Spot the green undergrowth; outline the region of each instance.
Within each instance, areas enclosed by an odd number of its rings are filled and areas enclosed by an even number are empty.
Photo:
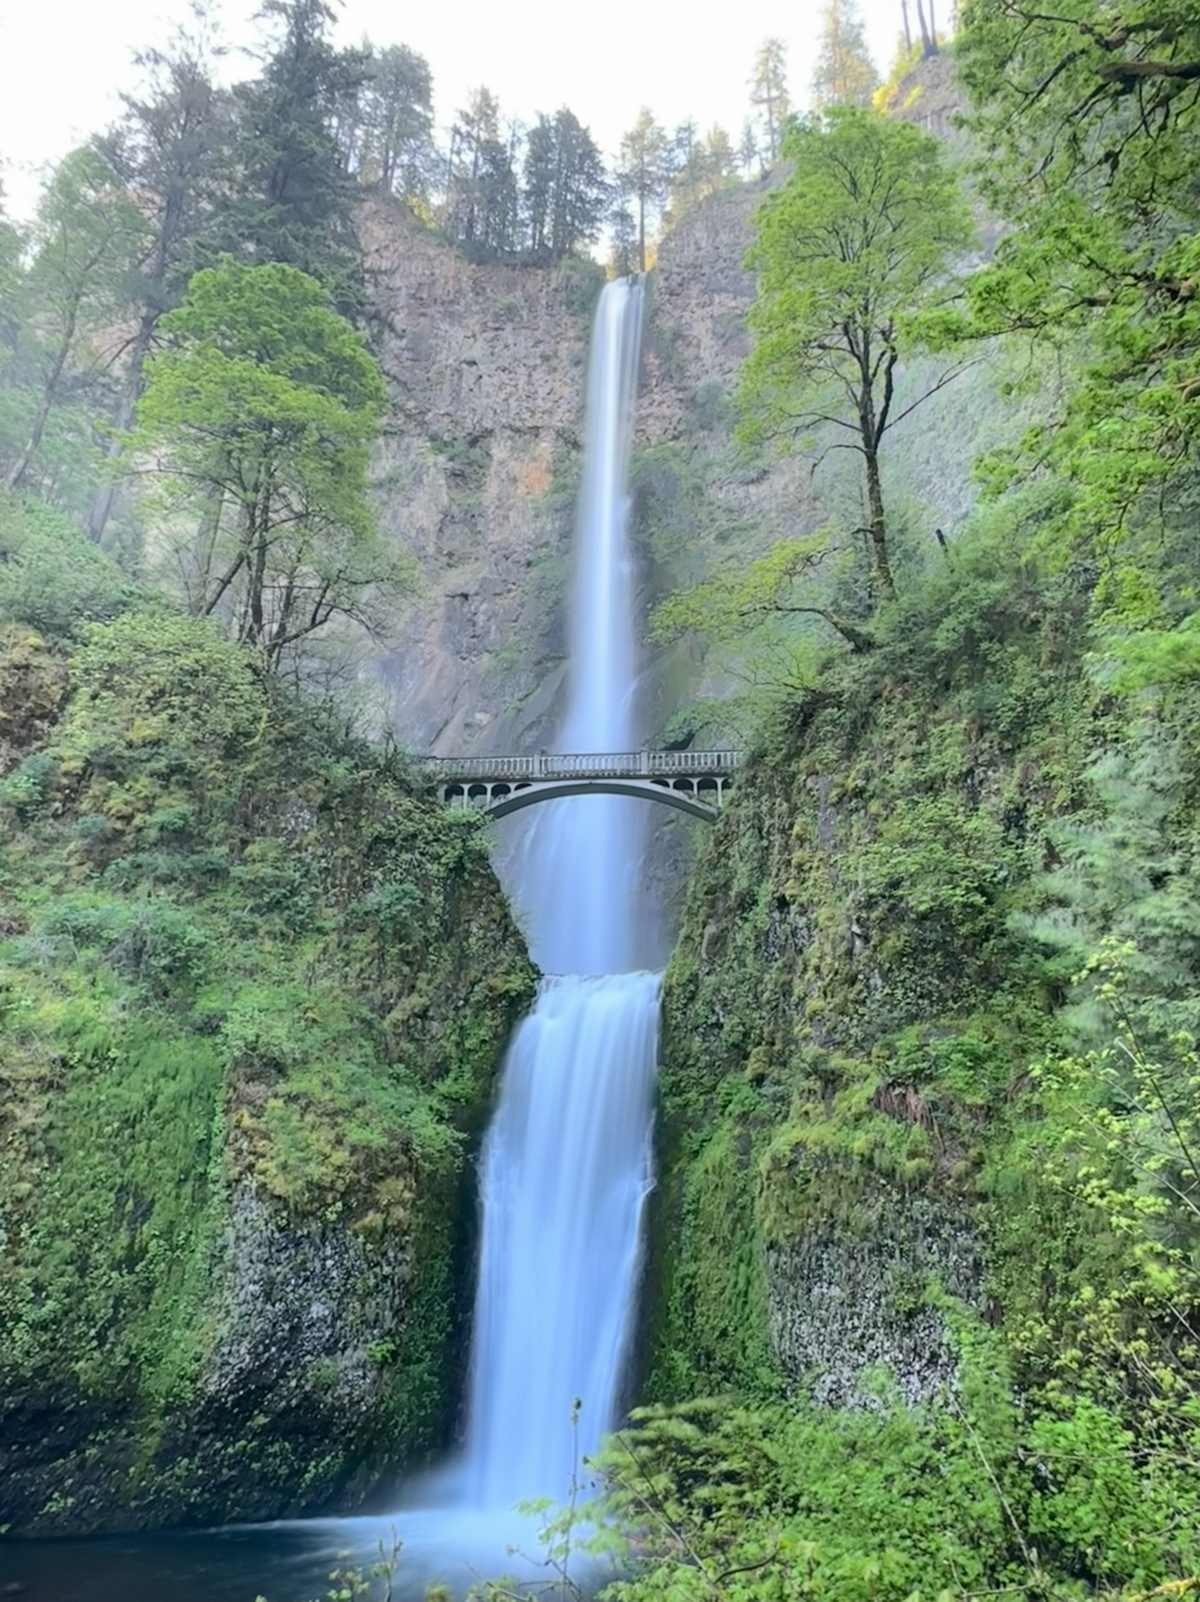
[[[1013,519],[1038,519],[1044,496],[984,511],[949,563],[910,582],[877,622],[878,647],[856,658],[830,650],[810,689],[778,701],[697,870],[665,988],[659,1187],[653,1208],[651,1272],[660,1289],[633,1445],[669,1512],[642,1513],[658,1563],[613,1596],[907,1597],[989,1592],[1071,1595],[1150,1588],[1196,1572],[1200,1254],[1195,1001],[1200,698],[1188,674],[1113,694],[1112,639],[1097,623],[1093,570],[1045,563],[1014,537]],[[663,1532],[672,1522],[698,1556],[690,1566]]]
[[[4,1261],[0,1273],[0,1386],[11,1447],[0,1480],[25,1487],[2,1515],[27,1528],[83,1527],[307,1507],[437,1445],[450,1417],[464,1273],[463,1186],[507,1029],[531,992],[532,972],[494,880],[478,826],[440,811],[413,783],[400,757],[365,746],[321,708],[262,679],[249,656],[214,629],[133,595],[105,622],[76,613],[56,634],[35,630],[10,586],[11,625],[0,636],[0,674],[55,690],[33,698],[0,782],[0,1144]],[[323,1353],[292,1319],[288,1295],[333,1298],[340,1327]],[[262,1303],[254,1254],[293,1240],[300,1282]],[[234,1464],[224,1492],[205,1486],[222,1478],[209,1430]],[[221,1376],[237,1361],[247,1368],[234,1391]],[[57,1417],[54,1452],[36,1447]]]

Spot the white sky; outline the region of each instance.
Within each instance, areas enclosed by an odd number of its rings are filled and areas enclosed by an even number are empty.
[[[792,98],[805,103],[821,0],[695,0],[604,0],[586,7],[573,0],[425,0],[419,7],[403,8],[391,0],[344,0],[338,30],[348,44],[368,34],[376,44],[405,43],[426,56],[432,69],[438,130],[446,126],[472,87],[484,82],[498,95],[504,113],[529,121],[536,112],[569,105],[609,154],[644,103],[668,126],[692,116],[705,128],[714,121],[724,124],[736,143],[748,107],[746,88],[754,52],[764,38],[776,34],[788,43]],[[37,195],[37,170],[110,121],[118,108],[117,93],[136,80],[131,58],[136,48],[166,41],[173,23],[187,14],[186,0],[0,0],[0,151],[10,213],[27,216]],[[890,61],[900,26],[900,0],[860,0],[869,44],[882,72]],[[240,45],[253,39],[257,0],[223,0],[220,10],[227,42]],[[234,56],[227,68],[230,79],[249,75],[250,64]]]

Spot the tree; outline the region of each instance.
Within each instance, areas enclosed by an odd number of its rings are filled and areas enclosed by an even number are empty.
[[[787,183],[767,198],[757,215],[757,237],[746,260],[759,273],[758,294],[750,315],[756,346],[745,364],[740,391],[745,436],[793,439],[811,431],[835,430],[831,449],[850,449],[863,459],[868,517],[866,525],[877,597],[894,594],[879,449],[887,433],[964,368],[955,362],[900,412],[894,407],[896,369],[920,344],[908,330],[915,313],[944,304],[954,291],[946,276],[951,262],[973,237],[968,208],[935,140],[916,127],[856,108],[834,107],[822,124],[800,124],[790,134],[783,150],[794,166]]]
[[[1001,467],[995,482],[1055,465],[1074,492],[1058,533],[1093,546],[1135,539],[1142,523],[1155,544],[1173,505],[1189,524],[1195,515],[1186,501],[1200,430],[1200,214],[1195,183],[1195,149],[1200,130],[1200,15],[1188,0],[1128,0],[1099,27],[1094,5],[1076,0],[1046,10],[1022,0],[975,0],[964,10],[959,43],[964,79],[977,107],[972,126],[987,153],[984,196],[1010,225],[991,262],[970,279],[967,317],[947,320],[947,332],[971,339],[1016,332],[1052,351],[1087,352],[1060,416],[1037,427]]]
[[[360,170],[365,180],[385,194],[396,194],[410,200],[422,200],[427,196],[433,161],[432,79],[426,58],[400,44],[373,54],[361,97],[362,124]]]
[[[878,75],[866,47],[861,16],[855,0],[825,0],[822,16],[818,57],[812,83],[814,104],[818,110],[836,104],[869,107],[878,81]]]
[[[764,135],[762,150],[766,165],[773,165],[779,157],[790,112],[787,82],[786,47],[781,39],[774,37],[765,40],[756,55],[751,85],[751,102],[759,109]]]
[[[634,125],[622,139],[616,183],[620,197],[631,202],[637,224],[638,270],[644,272],[647,265],[646,243],[650,220],[661,210],[671,175],[671,152],[667,135],[648,108],[642,108]]]
[[[736,176],[737,160],[727,132],[717,124],[701,139],[694,124],[688,123],[678,129],[672,141],[674,160],[670,186],[670,221],[674,224],[697,202],[731,183]]]
[[[542,113],[528,135],[524,165],[523,200],[526,228],[526,247],[535,260],[556,260],[591,243],[599,233],[609,192],[603,161],[591,134],[565,106],[551,118]]]
[[[26,400],[24,435],[5,477],[9,489],[23,489],[33,471],[53,407],[62,397],[74,363],[90,350],[90,341],[129,315],[134,300],[134,271],[145,258],[150,233],[142,210],[125,191],[116,172],[98,149],[85,146],[66,157],[54,174],[40,204],[32,233],[32,265],[16,287],[13,309],[23,348],[17,357]]]
[[[446,191],[446,227],[452,238],[468,246],[473,245],[481,236],[481,216],[485,206],[483,187],[485,167],[495,162],[488,152],[500,142],[500,107],[495,95],[485,86],[480,86],[471,95],[467,107],[459,112],[452,133]]]
[[[228,252],[260,263],[285,262],[327,284],[347,309],[357,304],[360,257],[355,220],[358,191],[337,139],[337,122],[345,118],[348,99],[357,94],[366,79],[368,64],[363,50],[336,50],[329,37],[335,14],[323,0],[264,0],[259,14],[276,32],[259,78],[234,87],[235,129],[231,191],[218,244]]]
[[[148,251],[136,274],[135,287],[140,309],[125,368],[115,430],[106,453],[113,459],[120,450],[120,436],[131,427],[144,369],[160,316],[178,301],[213,225],[228,163],[229,133],[228,98],[214,86],[212,66],[219,53],[202,12],[193,31],[179,30],[166,49],[145,51],[135,59],[146,75],[144,90],[124,97],[125,115],[97,145],[132,201],[148,220]],[[110,474],[93,497],[88,526],[92,540],[101,540],[113,507],[116,481]]]
[[[922,54],[927,58],[938,53],[938,47],[934,9],[934,0],[928,0],[929,14],[927,22],[924,6],[924,0],[916,0],[917,17],[922,41]]]
[[[611,237],[610,268],[616,277],[631,276],[637,269],[637,224],[633,214],[626,205],[615,208],[611,216]]]
[[[201,538],[181,534],[168,544],[174,579],[190,612],[223,619],[234,638],[260,651],[266,668],[276,672],[299,642],[340,616],[370,627],[404,581],[405,566],[379,541],[367,494],[368,453],[379,425],[386,394],[378,368],[352,326],[332,309],[328,295],[312,278],[287,265],[248,266],[229,261],[195,274],[183,305],[162,318],[162,333],[171,343],[147,362],[148,381],[128,444],[129,461],[157,480],[166,530],[200,507],[206,514]]]
[[[750,179],[761,174],[759,147],[753,119],[747,118],[744,123],[742,133],[737,152],[739,165],[745,178]]]

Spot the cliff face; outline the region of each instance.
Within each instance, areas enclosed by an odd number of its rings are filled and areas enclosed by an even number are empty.
[[[416,1466],[448,1439],[456,1403],[471,1285],[471,1160],[509,1028],[531,994],[533,975],[472,818],[455,818],[414,791],[402,770],[263,684],[247,658],[203,623],[135,609],[93,633],[68,662],[28,628],[0,634],[0,676],[25,714],[19,730],[6,728],[0,818],[0,1523],[19,1533],[48,1534],[278,1516],[358,1500],[385,1474]]]
[[[591,317],[602,282],[599,269],[575,261],[547,269],[471,263],[423,229],[400,208],[377,206],[363,218],[374,317],[393,403],[376,470],[384,525],[418,558],[423,584],[394,647],[381,664],[395,730],[409,748],[451,753],[537,747],[551,738],[562,704],[565,614]],[[753,558],[781,537],[806,532],[831,519],[861,522],[858,482],[844,455],[828,457],[815,475],[812,453],[746,455],[733,442],[732,394],[750,341],[744,321],[755,291],[744,258],[768,183],[734,186],[694,206],[664,239],[649,281],[633,467],[633,535],[639,555],[643,614],[665,594],[694,582],[727,560]],[[897,430],[885,453],[890,497],[903,538],[929,544],[936,526],[951,533],[973,499],[969,468],[979,436],[1021,421],[997,404],[988,368],[980,365],[936,397]],[[654,741],[694,702],[729,692],[727,672],[694,649],[646,643],[640,692],[647,736]],[[938,375],[932,363],[916,363],[897,392],[898,411]],[[909,113],[932,102],[935,88],[922,85]]]
[[[600,286],[600,270],[575,262],[544,270],[473,264],[428,234],[399,208],[379,206],[364,218],[364,239],[382,362],[391,387],[392,408],[377,466],[383,523],[420,562],[424,587],[395,649],[382,664],[400,736],[414,748],[452,753],[529,742],[538,732],[562,675],[561,615],[579,452],[590,313]]]
[[[665,981],[660,1184],[654,1204],[656,1307],[651,1323],[647,1392],[653,1399],[794,1387],[829,1405],[869,1405],[883,1364],[907,1403],[932,1399],[955,1373],[952,1304],[995,1318],[1002,1285],[1022,1309],[1041,1294],[1032,1248],[1040,1200],[1031,1181],[1017,1200],[1012,1175],[1038,1114],[1024,1069],[1053,1032],[1050,995],[1024,927],[1045,894],[1039,867],[1051,856],[1055,809],[1080,781],[1089,736],[1071,616],[1018,585],[998,603],[997,551],[938,583],[869,659],[835,664],[746,773],[694,872],[682,933]],[[984,619],[959,627],[980,606],[1005,655],[996,716],[980,717],[974,642]],[[1020,691],[1036,674],[1037,696]],[[928,642],[920,659],[907,642]]]
[[[590,321],[602,280],[599,271],[574,261],[549,269],[470,264],[393,207],[369,212],[364,229],[375,316],[393,403],[377,470],[384,524],[419,559],[425,583],[397,645],[383,663],[396,729],[412,748],[451,752],[537,745],[549,735],[559,708],[564,664],[563,617],[579,467]],[[759,187],[732,190],[697,209],[666,241],[650,284],[637,431],[635,535],[642,546],[645,603],[671,587],[711,553],[703,538],[687,562],[668,550],[674,534],[656,542],[654,526],[664,494],[679,518],[688,514],[661,473],[728,444],[726,395],[746,348],[744,317],[754,286],[741,265]],[[780,524],[772,508],[793,498],[802,473],[793,466],[725,477],[714,489],[724,522],[757,520],[768,534]],[[650,722],[669,716],[674,697],[671,670],[651,651],[646,691]]]

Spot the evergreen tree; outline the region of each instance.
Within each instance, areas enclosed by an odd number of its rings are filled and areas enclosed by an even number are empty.
[[[361,173],[366,182],[386,194],[395,194],[414,202],[427,198],[434,163],[431,71],[425,58],[402,44],[373,53],[361,97],[362,115]]]
[[[773,165],[779,156],[790,112],[787,84],[786,47],[781,39],[773,37],[765,40],[756,57],[751,85],[751,102],[760,109],[759,115],[763,132],[762,153],[765,165]]]
[[[367,60],[362,50],[336,50],[330,39],[334,13],[324,0],[265,0],[259,14],[276,32],[259,77],[234,88],[235,128],[232,195],[222,229],[221,248],[260,263],[274,261],[293,265],[331,287],[340,304],[350,306],[357,301],[360,258],[355,219],[358,191],[337,138],[338,121],[346,122],[347,106],[367,78]]]
[[[637,223],[632,211],[623,203],[615,208],[611,216],[611,246],[609,262],[613,274],[618,277],[631,276],[637,269],[638,257]]]
[[[495,168],[495,154],[488,149],[500,143],[500,111],[497,99],[486,86],[481,86],[472,93],[466,108],[460,111],[452,130],[447,178],[445,210],[447,231],[454,240],[469,247],[480,241],[482,228],[482,214],[485,208],[482,187],[485,167]]]
[[[677,130],[671,144],[676,160],[671,180],[670,199],[670,220],[674,224],[697,202],[732,182],[736,174],[737,160],[727,132],[715,124],[701,140],[693,124],[687,123]]]
[[[672,172],[671,145],[664,130],[656,121],[648,108],[643,107],[633,127],[622,139],[616,182],[619,195],[630,202],[637,222],[637,252],[638,270],[645,272],[647,263],[647,236],[654,217],[661,212]]]
[[[230,130],[229,99],[213,83],[213,65],[220,53],[203,13],[198,13],[196,29],[179,31],[166,49],[145,51],[135,59],[146,75],[142,92],[124,97],[124,115],[115,128],[98,142],[99,149],[149,223],[149,250],[137,274],[138,322],[128,354],[116,417],[118,435],[130,426],[142,382],[143,368],[161,315],[179,300],[213,225],[227,168]],[[94,541],[102,538],[114,503],[115,483],[111,478],[97,490],[89,514],[89,532]],[[107,448],[111,458],[120,447],[115,436]]]
[[[738,163],[745,178],[750,179],[760,176],[761,171],[758,139],[753,120],[748,117],[744,123],[737,154]]]
[[[834,104],[868,107],[879,79],[866,47],[861,17],[856,0],[825,0],[821,21],[819,52],[812,85],[814,105],[820,110]]]
[[[570,110],[564,107],[556,115],[554,125],[558,151],[557,178],[554,196],[551,248],[555,259],[582,249],[593,242],[599,234],[610,191],[603,158],[589,131]]]

